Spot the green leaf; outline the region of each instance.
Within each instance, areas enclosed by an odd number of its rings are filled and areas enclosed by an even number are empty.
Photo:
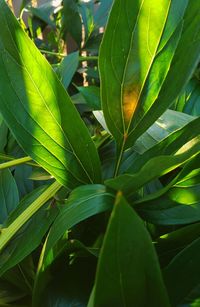
[[[0,108],[3,116],[7,124],[18,142],[26,153],[30,156],[52,175],[62,184],[71,188],[84,183],[100,182],[100,169],[99,160],[96,149],[85,126],[67,94],[48,63],[21,28],[4,1],[0,1],[0,25],[1,29],[0,38]]]
[[[101,0],[98,8],[94,14],[94,18],[95,26],[102,27],[104,27],[107,21],[108,16],[113,2],[113,0]]]
[[[88,218],[95,215],[106,211],[111,209],[113,204],[113,196],[111,193],[107,192],[105,186],[101,185],[86,185],[77,188],[71,192],[69,199],[65,203],[60,213],[53,224],[48,237],[47,244],[45,252],[45,258],[49,252],[56,243],[62,236],[64,233],[75,225]]]
[[[79,52],[77,51],[78,52],[74,52],[68,55],[63,59],[58,67],[57,66],[56,73],[57,73],[60,80],[66,89],[68,87],[78,67],[79,61]]]
[[[0,254],[0,276],[4,273],[9,269],[13,267],[20,262],[35,249],[41,242],[43,237],[48,230],[51,224],[54,220],[59,211],[56,206],[52,206],[48,203],[36,213],[34,215],[15,235],[12,239],[3,250]],[[40,187],[26,196],[19,204],[16,210],[12,214],[9,218],[6,225],[8,227],[24,210],[44,192],[45,187]]]
[[[162,39],[158,55],[152,66],[147,84],[144,98],[140,102],[136,115],[134,113],[135,127],[130,136],[130,140],[134,141],[167,109],[180,94],[191,77],[200,58],[200,30],[199,26],[200,20],[200,7],[196,1],[177,1],[171,1],[171,14],[168,19],[168,27],[166,26]],[[170,33],[170,38],[168,42],[169,46],[163,46],[164,42],[166,42],[166,33],[168,33],[166,29],[171,28],[171,22],[175,29],[174,34]],[[160,77],[162,73],[162,64],[164,61],[165,74]],[[158,89],[154,83],[158,82]],[[148,91],[150,86],[153,91]],[[172,19],[176,20],[175,23]],[[158,75],[158,77],[153,77]]]
[[[98,87],[94,86],[90,86],[86,87],[78,87],[79,92],[82,94],[86,101],[86,102],[91,109],[94,110],[99,110],[101,109],[100,94],[100,89]]]
[[[158,156],[163,155],[172,155],[176,153],[180,148],[197,137],[200,133],[200,118],[196,118],[190,122],[186,125],[170,134],[169,136],[165,138],[160,142],[139,156],[133,161],[130,164],[128,169],[127,170],[128,173],[134,173],[139,171],[143,165],[151,159]]]
[[[100,51],[99,65],[101,78],[101,90],[103,110],[108,127],[115,138],[119,146],[130,146],[132,142],[132,136],[130,140],[130,135],[133,131],[135,123],[135,113],[139,105],[142,110],[147,111],[147,106],[141,102],[144,87],[148,80],[150,70],[154,62],[154,60],[158,62],[161,76],[156,74],[153,81],[160,84],[168,69],[174,53],[179,37],[180,28],[176,31],[177,23],[169,30],[165,29],[166,35],[163,37],[163,32],[166,25],[172,21],[167,21],[167,19],[172,1],[166,1],[161,4],[158,0],[150,1],[135,1],[127,0],[125,3],[121,0],[116,0],[113,5],[106,30],[104,36]],[[164,48],[166,44],[170,44],[166,49],[164,61],[157,60],[156,55]],[[181,16],[169,16],[178,20]],[[183,14],[185,6],[181,5],[183,8]],[[173,32],[176,33],[174,38]]]
[[[182,94],[177,100],[175,104],[175,108],[179,111],[184,112],[191,115],[196,116],[200,116],[200,86],[199,81],[197,81],[194,77],[188,84],[186,88]]]
[[[200,166],[199,159],[200,155],[198,155],[188,163],[187,163],[180,173],[176,176],[174,180],[157,193],[152,194],[140,200],[139,203],[136,207],[145,220],[155,224],[167,225],[171,225],[192,223],[200,220]]]
[[[16,183],[11,173],[8,169],[6,169],[0,171],[0,224],[3,224],[9,215],[16,207],[18,205],[19,199],[18,191]]]
[[[176,155],[168,155],[164,156],[164,155],[156,157],[151,159],[142,167],[140,171],[134,174],[127,174],[121,175],[115,178],[105,181],[106,185],[116,190],[121,189],[128,196],[133,194],[141,187],[147,183],[169,172],[187,162],[193,157],[197,155],[200,151],[200,139],[198,136],[193,142],[193,144],[188,143],[185,148],[183,146],[183,152],[181,153],[178,152]]]
[[[159,307],[169,306],[169,304],[159,265],[156,254],[149,235],[143,223],[131,207],[126,203],[125,199],[118,194],[109,222],[101,252],[96,275],[93,306],[138,306],[136,307],[149,306]]]
[[[191,243],[176,256],[172,260],[168,266],[164,269],[163,273],[165,282],[168,292],[172,306],[176,306],[182,302],[200,283],[200,268],[199,264],[200,250],[200,239],[198,238]]]
[[[3,152],[5,147],[7,143],[8,128],[6,126],[3,120],[3,118],[0,112],[0,153],[2,153]]]
[[[64,0],[63,3],[63,30],[69,33],[70,33],[71,37],[74,39],[78,46],[80,46],[82,41],[82,23],[81,18],[79,14],[78,7],[78,5],[75,0]]]
[[[36,7],[30,6],[28,6],[28,10],[35,16],[48,24],[52,26],[55,26],[55,23],[53,22],[53,18],[52,16],[61,9],[61,4],[62,0],[55,1],[51,0],[49,1],[40,5]]]
[[[127,171],[127,173],[106,181],[106,185],[117,190],[122,190],[127,196],[132,194],[138,189],[150,181],[167,173],[181,165],[189,161],[190,159],[198,154],[200,150],[200,144],[199,131],[200,133],[199,117],[182,128],[178,130],[171,134],[162,141],[154,146],[148,150],[142,155],[138,156],[132,161],[130,166]]]
[[[195,117],[187,114],[175,111],[168,109],[157,120],[143,135],[139,137],[133,147],[138,153],[143,154],[144,152],[152,147],[165,138],[171,133],[181,128],[187,124],[191,121],[195,119]]]
[[[183,89],[191,76],[198,62],[200,51],[199,26],[200,14],[197,13],[200,9],[197,1],[165,1],[164,4],[159,1],[127,1],[117,0],[113,5],[107,27],[101,47],[99,64],[101,79],[101,88],[102,104],[105,117],[108,128],[112,133],[118,144],[118,153],[119,157],[115,173],[117,173],[123,151],[134,143],[174,101]],[[188,59],[188,51],[191,55]]]

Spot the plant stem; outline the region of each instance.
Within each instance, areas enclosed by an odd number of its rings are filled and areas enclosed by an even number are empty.
[[[41,53],[42,53],[55,56],[60,57],[64,57],[67,55],[65,54],[64,54],[56,52],[46,50],[40,49],[39,49]]]
[[[126,141],[126,134],[123,139],[122,145],[120,149],[118,158],[116,164],[114,173],[114,177],[116,177],[118,174],[120,166],[123,156],[125,143]]]
[[[26,209],[6,228],[1,230],[0,241],[0,251],[4,248],[9,241],[15,235],[17,231],[19,231],[22,226],[35,214],[46,202],[54,196],[57,191],[61,188],[61,184],[57,183],[59,182],[55,182],[51,185]]]
[[[12,167],[18,165],[26,163],[33,160],[32,159],[31,157],[22,157],[24,158],[12,159],[11,161],[2,163],[1,165],[0,163],[0,170]],[[9,159],[10,161],[10,158]]]
[[[65,57],[68,55],[60,53],[51,51],[47,51],[47,50],[40,49],[41,54],[42,53],[51,55],[59,57]],[[79,56],[79,61],[96,61],[98,60],[98,56]]]
[[[79,61],[98,61],[98,56],[79,56]]]

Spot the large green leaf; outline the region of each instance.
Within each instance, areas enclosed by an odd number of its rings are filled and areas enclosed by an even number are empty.
[[[189,79],[198,61],[200,52],[199,27],[200,14],[197,13],[200,9],[197,1],[165,1],[164,3],[156,0],[152,1],[131,0],[127,1],[117,0],[113,5],[107,27],[102,44],[100,52],[100,65],[102,105],[107,125],[117,142],[120,150],[131,146],[141,134],[145,132],[153,123],[169,106],[179,94]],[[192,56],[187,57],[188,51]]]
[[[88,218],[95,215],[106,211],[111,209],[113,204],[113,194],[107,192],[105,186],[101,185],[86,185],[77,188],[71,192],[69,199],[65,203],[60,213],[53,224],[48,237],[45,253],[45,257],[50,250],[62,236],[64,233],[75,225]]]
[[[48,230],[51,224],[54,220],[58,212],[58,208],[48,203],[35,214],[15,235],[12,239],[0,253],[0,276],[9,269],[13,267],[20,262],[36,248],[41,242],[43,237]],[[26,196],[19,204],[17,208],[9,217],[6,223],[7,228],[34,200],[36,200],[44,191],[46,187],[40,187]]]
[[[73,187],[83,183],[100,182],[100,171],[99,160],[96,149],[84,124],[80,118],[68,95],[57,78],[51,67],[37,49],[32,42],[20,27],[17,21],[3,0],[0,0],[0,26],[1,30],[0,35],[0,109],[6,122],[16,139],[27,154],[30,156],[52,175],[62,184],[66,186]]]
[[[97,307],[100,306],[135,306],[139,307],[150,306],[158,307],[163,306],[169,306],[168,300],[155,251],[152,244],[151,239],[142,221],[133,210],[126,202],[123,197],[118,194],[110,219],[102,248],[98,265],[94,289],[94,301],[93,306]]]
[[[14,178],[11,173],[8,169],[6,169],[0,171],[0,224],[3,224],[9,215],[16,207],[18,205],[19,199],[18,191],[16,183]]]

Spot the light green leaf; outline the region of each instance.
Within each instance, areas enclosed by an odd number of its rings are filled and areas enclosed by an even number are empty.
[[[9,215],[16,207],[18,205],[19,199],[18,191],[16,183],[11,173],[8,169],[6,169],[0,171],[0,224],[3,224]]]
[[[104,306],[114,306],[118,307],[127,306],[135,306],[139,307],[148,306],[160,307],[169,306],[168,299],[160,270],[157,257],[149,235],[142,221],[130,206],[126,203],[125,199],[118,194],[105,236],[98,264],[94,289],[93,307]]]
[[[0,1],[0,25],[1,29],[0,36],[0,108],[3,116],[7,124],[18,142],[26,153],[30,156],[52,175],[62,184],[71,188],[84,183],[100,182],[100,164],[96,149],[85,126],[67,94],[49,64],[36,48],[33,43],[23,31],[4,1]]]

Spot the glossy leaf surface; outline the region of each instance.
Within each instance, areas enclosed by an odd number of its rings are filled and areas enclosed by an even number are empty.
[[[4,1],[0,1],[0,25],[1,29],[0,38],[0,108],[3,116],[6,122],[16,139],[24,150],[30,156],[52,175],[62,184],[71,187],[77,186],[81,183],[100,182],[100,169],[98,156],[94,145],[85,126],[79,116],[69,97],[50,66],[21,28]],[[4,95],[5,91],[10,95]]]

